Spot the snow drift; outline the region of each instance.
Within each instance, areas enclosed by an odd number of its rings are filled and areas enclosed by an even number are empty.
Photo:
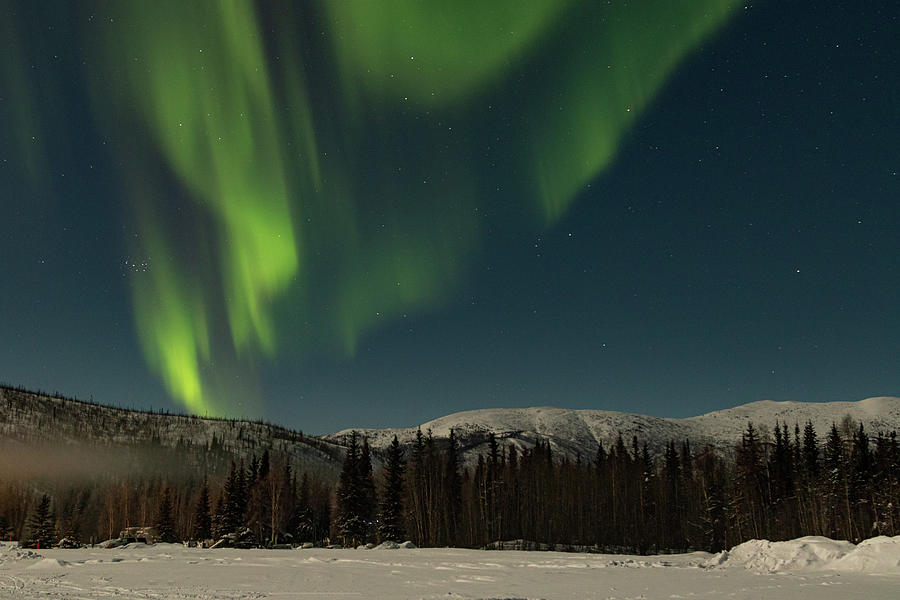
[[[789,541],[773,542],[765,540],[751,540],[712,557],[706,565],[711,568],[741,566],[749,570],[762,573],[790,572],[800,570],[829,570],[845,572],[891,574],[900,574],[900,536],[891,537],[881,536],[863,541],[859,545],[818,536],[808,536]]]

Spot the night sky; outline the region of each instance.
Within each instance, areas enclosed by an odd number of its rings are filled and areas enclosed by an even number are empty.
[[[261,418],[313,433],[364,426],[408,426],[463,409],[544,405],[688,416],[757,400],[834,401],[900,394],[900,12],[895,1],[826,2],[699,0],[604,2],[570,0],[263,2],[0,2],[0,381],[122,406]]]

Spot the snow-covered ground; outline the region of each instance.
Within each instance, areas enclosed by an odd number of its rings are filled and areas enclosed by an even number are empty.
[[[857,545],[820,538],[804,538],[788,542],[751,541],[719,555],[701,553],[644,557],[540,552],[494,552],[456,549],[292,550],[205,550],[165,544],[150,546],[138,545],[110,550],[92,549],[27,551],[8,543],[0,545],[0,599],[50,598],[85,599],[137,598],[182,600],[283,598],[494,599],[757,598],[794,600],[840,598],[895,599],[900,591],[900,536],[870,540]]]

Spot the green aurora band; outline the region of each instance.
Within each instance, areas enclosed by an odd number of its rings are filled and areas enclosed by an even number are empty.
[[[733,0],[649,0],[605,3],[571,0],[495,0],[491,2],[427,0],[353,0],[288,3],[142,1],[78,5],[78,13],[102,15],[79,31],[89,52],[84,86],[98,124],[122,151],[122,202],[139,234],[128,250],[151,261],[149,272],[130,275],[136,326],[143,353],[170,393],[190,411],[203,414],[235,414],[237,403],[219,366],[227,364],[253,379],[258,359],[324,353],[353,356],[361,337],[390,322],[439,307],[462,279],[481,247],[484,212],[498,179],[485,176],[477,163],[487,144],[505,168],[500,182],[521,209],[521,227],[549,226],[563,217],[582,189],[611,163],[625,134],[686,56],[723,26],[739,4]],[[35,172],[40,154],[31,136],[40,129],[36,85],[15,56],[32,51],[20,35],[0,62],[3,89],[10,89],[16,123],[10,135],[23,148],[23,171]],[[497,106],[519,115],[521,124],[500,136],[484,106]],[[519,82],[522,73],[534,73],[527,91]]]

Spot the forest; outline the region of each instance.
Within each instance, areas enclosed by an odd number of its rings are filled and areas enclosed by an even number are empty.
[[[621,435],[607,448],[599,444],[593,457],[556,455],[547,441],[525,450],[491,435],[487,452],[470,465],[461,464],[459,444],[453,432],[447,440],[419,431],[413,443],[404,448],[396,440],[376,461],[365,438],[351,434],[337,484],[317,472],[307,472],[285,455],[267,450],[249,460],[209,461],[216,467],[201,475],[117,475],[84,482],[37,483],[21,479],[0,480],[0,536],[33,547],[95,543],[117,537],[128,526],[154,526],[162,541],[270,547],[305,544],[355,546],[407,539],[420,546],[581,550],[646,554],[702,550],[714,552],[754,539],[784,540],[811,534],[855,541],[877,535],[900,535],[900,450],[895,432],[871,434],[848,417],[822,435],[811,425],[776,423],[772,430],[749,423],[734,451],[720,452],[709,446],[695,448],[690,440],[671,440],[657,457],[636,437],[626,441]]]

